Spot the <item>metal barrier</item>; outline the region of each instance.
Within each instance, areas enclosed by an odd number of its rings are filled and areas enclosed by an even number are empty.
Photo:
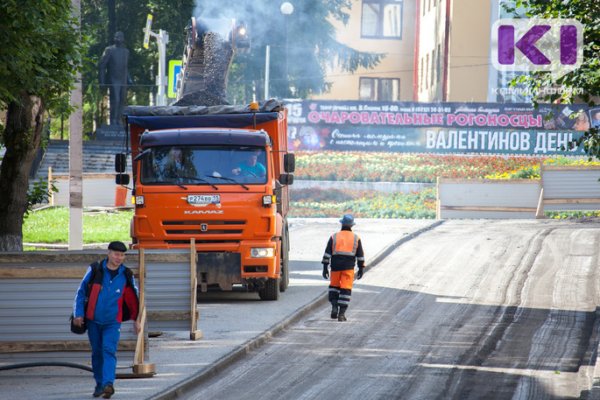
[[[438,178],[437,187],[437,218],[543,218],[546,210],[559,211],[600,210],[600,166],[557,166],[541,165],[540,170],[541,179],[527,180],[448,179]]]
[[[0,256],[0,353],[67,351],[90,351],[87,335],[75,335],[70,331],[69,322],[76,291],[90,263],[105,258],[106,252],[89,251],[74,253],[41,252],[31,253],[5,253]],[[142,326],[140,333],[136,335],[132,323],[123,323],[119,351],[133,355],[133,375],[150,376],[155,372],[154,364],[146,364],[148,343],[145,327],[145,310],[143,293],[144,279],[142,275],[137,277],[141,292],[140,315],[138,320]],[[138,271],[138,267],[131,267],[136,275]],[[130,260],[131,265],[135,264]]]
[[[189,330],[191,340],[197,340],[202,338],[202,332],[197,329],[198,314],[197,309],[197,288],[195,242],[193,238],[189,250],[166,250],[140,249],[140,272],[145,275],[145,292],[147,303],[149,330],[166,331],[172,330],[181,331]]]
[[[539,203],[536,215],[539,218],[543,218],[545,210],[558,211],[595,210],[600,209],[600,166],[556,166],[542,165],[540,171],[542,186],[543,189],[540,195]]]
[[[83,206],[86,207],[98,206],[103,207],[130,207],[132,206],[128,200],[131,198],[131,190],[115,184],[115,174],[90,174],[84,173],[82,186],[83,194]],[[59,192],[53,195],[53,205],[64,206],[69,206],[69,176],[64,174],[54,174],[52,178]]]
[[[540,180],[500,180],[478,179],[452,179],[438,178],[437,185],[437,219],[454,218],[535,218],[540,190]]]

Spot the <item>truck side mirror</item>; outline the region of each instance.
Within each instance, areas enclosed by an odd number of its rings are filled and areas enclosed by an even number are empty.
[[[293,173],[295,170],[295,155],[290,153],[288,153],[284,155],[284,171],[286,172]]]
[[[117,174],[115,178],[115,183],[118,185],[128,185],[130,181],[130,176],[127,174]]]
[[[126,171],[127,165],[127,158],[126,154],[122,153],[119,153],[115,155],[115,172],[119,173],[120,174]]]
[[[279,182],[283,185],[292,185],[294,180],[294,176],[295,175],[291,174],[284,173],[279,176]]]

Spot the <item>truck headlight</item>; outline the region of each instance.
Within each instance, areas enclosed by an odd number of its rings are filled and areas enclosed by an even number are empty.
[[[276,201],[276,196],[274,195],[264,195],[262,199],[262,205],[266,207],[268,207],[275,203]]]
[[[272,258],[274,255],[274,248],[251,248],[251,257],[254,258]]]
[[[135,196],[135,205],[138,207],[143,207],[145,203],[144,200],[144,196]]]

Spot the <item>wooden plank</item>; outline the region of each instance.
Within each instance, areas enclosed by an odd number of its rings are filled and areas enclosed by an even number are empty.
[[[540,179],[504,179],[500,180],[492,179],[470,179],[448,178],[439,178],[439,183],[442,184],[449,183],[472,184],[496,184],[500,185],[511,184],[528,184],[535,183],[540,181]]]
[[[137,336],[137,343],[134,356],[134,364],[137,365],[143,364],[144,360],[144,345],[143,345],[146,329],[146,319],[145,296],[145,268],[144,249],[141,249],[139,253],[139,270],[140,274],[139,279],[139,309],[140,314],[137,320],[141,326]]]
[[[135,349],[134,360],[134,365],[140,365],[144,363],[145,356],[144,353],[145,348],[144,344],[145,342],[146,320],[146,309],[145,307],[141,309],[141,313],[138,319],[140,323],[140,331],[138,332]]]
[[[600,198],[548,198],[544,199],[544,204],[600,204]]]
[[[109,179],[114,180],[116,174],[98,173],[86,173],[82,174],[84,180],[89,179]],[[67,174],[54,174],[54,179],[59,180],[67,180],[71,177]]]
[[[155,252],[149,252],[147,248],[144,255],[146,263],[151,262],[162,262],[166,263],[175,262],[189,262],[189,252],[169,252],[168,250],[164,250]]]
[[[75,267],[28,267],[26,266],[18,267],[0,266],[0,279],[38,279],[42,278],[47,279],[82,279],[86,272],[88,267],[87,266]],[[138,275],[137,268],[131,268],[134,273],[134,277]]]
[[[107,255],[107,250],[103,249],[95,250],[71,251],[43,251],[21,252],[0,253],[0,264],[6,265],[7,264],[58,264],[79,264],[84,266],[91,264],[93,261],[105,259]],[[137,256],[136,252],[127,252],[126,263],[137,263]]]
[[[438,175],[438,177],[436,177],[436,219],[441,219],[441,210],[440,205],[441,207],[440,192],[440,183],[441,179]]]
[[[483,206],[441,206],[441,210],[456,211],[484,211],[507,212],[531,212],[535,213],[537,208],[529,207],[505,207]]]
[[[180,321],[189,320],[191,316],[189,311],[184,311],[162,310],[158,310],[154,311],[147,311],[147,319],[150,321]]]
[[[190,334],[196,331],[197,327],[196,311],[197,307],[197,296],[196,289],[197,291],[196,276],[197,276],[196,269],[196,257],[195,242],[195,238],[191,238],[190,243],[190,313],[191,317],[190,322]]]
[[[600,165],[593,165],[589,166],[579,165],[550,165],[544,164],[543,166],[543,170],[550,171],[577,171],[596,170],[600,170]]]
[[[38,341],[20,342],[16,341],[10,342],[0,342],[0,353],[33,352],[50,352],[73,351],[91,351],[88,340],[75,340],[53,341]],[[118,347],[118,351],[134,351],[136,347],[136,341],[132,340],[120,340]]]
[[[539,219],[543,218],[544,216],[544,205],[543,198],[544,190],[543,187],[540,191],[540,195],[539,197],[538,204],[536,212],[536,218]]]

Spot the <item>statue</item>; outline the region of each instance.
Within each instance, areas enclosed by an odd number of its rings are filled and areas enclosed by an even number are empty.
[[[130,81],[128,73],[128,66],[129,50],[124,47],[124,33],[119,31],[114,34],[114,45],[108,46],[105,50],[99,64],[99,82],[101,86],[108,86],[109,90],[110,108],[110,125],[121,125],[121,121],[123,110],[127,102],[127,85]]]

